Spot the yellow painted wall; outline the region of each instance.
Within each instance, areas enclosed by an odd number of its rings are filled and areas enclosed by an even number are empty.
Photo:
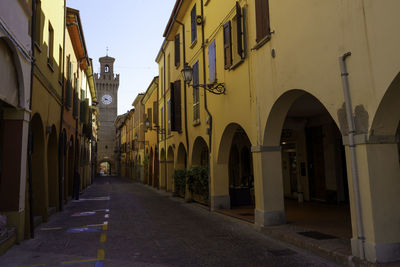
[[[213,118],[210,158],[211,186],[211,199],[229,195],[228,189],[227,160],[230,143],[225,141],[239,125],[245,131],[255,151],[265,148],[279,148],[282,128],[286,114],[293,102],[306,92],[317,98],[327,110],[339,129],[346,129],[343,106],[344,99],[338,58],[349,51],[353,54],[346,61],[349,73],[349,84],[358,130],[358,142],[366,147],[357,149],[360,172],[360,185],[362,193],[363,221],[365,229],[367,258],[372,261],[389,259],[387,246],[397,247],[400,242],[400,228],[393,226],[399,222],[398,207],[393,203],[398,203],[400,187],[394,178],[400,174],[398,162],[384,160],[385,157],[396,158],[396,131],[400,118],[400,111],[393,99],[399,96],[400,81],[400,54],[398,50],[400,38],[396,31],[400,25],[396,12],[400,7],[400,3],[395,0],[385,2],[356,0],[349,2],[331,1],[322,3],[316,0],[298,1],[270,1],[271,39],[264,44],[256,44],[255,0],[238,1],[244,9],[245,23],[246,56],[243,62],[233,69],[224,70],[223,37],[223,25],[229,20],[234,21],[236,1],[223,1],[209,0],[204,7],[205,63],[203,59],[201,26],[197,25],[197,41],[191,44],[190,25],[190,11],[196,3],[197,15],[201,13],[201,0],[183,1],[176,18],[185,25],[186,61],[191,65],[199,61],[200,83],[209,83],[208,79],[204,79],[203,64],[208,78],[208,45],[215,40],[216,44],[216,80],[225,84],[227,94],[218,96],[206,92],[208,108]],[[256,210],[263,216],[284,214],[283,199],[282,158],[279,151],[253,153],[253,164],[256,190]],[[173,132],[159,139],[160,151],[174,149],[174,162],[177,157],[177,149],[181,143],[189,150],[188,165],[192,165],[192,151],[196,138],[201,137],[209,144],[209,137],[207,133],[209,117],[205,109],[204,91],[200,88],[200,122],[193,123],[193,108],[192,87],[187,87],[187,108],[189,146],[186,146],[184,112],[182,112],[182,133]],[[159,65],[160,84],[159,103],[159,119],[161,123],[161,108],[165,109],[170,96],[169,83],[182,78],[180,72],[183,66],[183,54],[181,49],[181,61],[179,67],[174,67],[174,36],[179,33],[182,41],[182,26],[173,22],[156,60]],[[349,156],[346,152],[353,228],[353,236],[357,235],[356,217]],[[327,177],[327,188],[334,190],[337,185],[333,183],[334,166],[329,164],[333,159],[327,155],[328,164],[324,167],[331,171]],[[167,167],[160,163],[161,177],[168,189],[168,172],[163,174]],[[262,219],[256,215],[256,221],[260,220],[261,224],[268,223],[266,217]],[[344,144],[348,144],[347,133],[342,130]],[[353,245],[353,252],[356,256],[357,245]],[[182,80],[182,109],[184,99]],[[382,172],[382,165],[389,167]],[[382,216],[383,209],[388,217]],[[330,133],[326,128],[325,132],[329,137]],[[327,150],[332,151],[328,144]]]

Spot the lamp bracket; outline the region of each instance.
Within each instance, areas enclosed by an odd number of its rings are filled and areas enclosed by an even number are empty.
[[[219,83],[215,82],[211,84],[203,84],[191,85],[194,87],[201,87],[213,94],[220,95],[225,94],[226,88],[224,83]]]

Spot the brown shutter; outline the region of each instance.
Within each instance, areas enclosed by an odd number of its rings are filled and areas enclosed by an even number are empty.
[[[153,123],[158,126],[158,108],[157,101],[154,101],[153,104]]]
[[[260,41],[268,35],[270,34],[269,9],[269,0],[256,0],[256,6],[255,4],[256,12],[256,41],[258,42]]]
[[[175,37],[175,66],[177,67],[180,63],[180,36],[178,33]]]
[[[231,22],[229,21],[226,23],[225,23],[223,27],[224,31],[224,47],[225,69],[228,69],[232,64],[232,52],[231,33]]]
[[[172,99],[171,108],[171,130],[174,131],[180,132],[182,131],[181,108],[181,82],[182,81],[178,80],[174,82],[172,87],[171,88],[171,101]]]
[[[243,50],[243,44],[242,37],[243,39],[242,32],[242,11],[239,3],[237,0],[236,5],[236,12],[237,30],[237,51],[238,55],[242,58]]]
[[[152,128],[152,110],[153,109],[149,108],[147,110],[147,117],[149,121],[150,125],[149,124],[151,130]]]

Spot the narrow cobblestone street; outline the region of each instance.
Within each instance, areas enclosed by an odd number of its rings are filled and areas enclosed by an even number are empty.
[[[80,201],[72,201],[63,211],[52,216],[48,222],[38,226],[35,231],[35,238],[15,246],[0,258],[0,266],[65,266],[69,265],[88,266],[336,266],[331,263],[309,253],[268,238],[255,230],[251,224],[213,213],[196,204],[186,203],[180,199],[122,178],[110,177],[101,177],[81,195]]]

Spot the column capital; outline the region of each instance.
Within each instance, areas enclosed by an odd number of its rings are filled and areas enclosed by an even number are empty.
[[[399,141],[398,140],[399,137],[397,137],[393,135],[370,135],[369,138],[367,134],[358,134],[354,136],[354,141],[355,145],[377,144],[394,144]],[[342,137],[344,147],[345,146],[349,146],[349,136],[347,135]]]
[[[4,111],[3,118],[5,120],[22,120],[28,122],[30,121],[30,117],[31,111],[23,109],[9,108],[4,108],[3,111]]]

